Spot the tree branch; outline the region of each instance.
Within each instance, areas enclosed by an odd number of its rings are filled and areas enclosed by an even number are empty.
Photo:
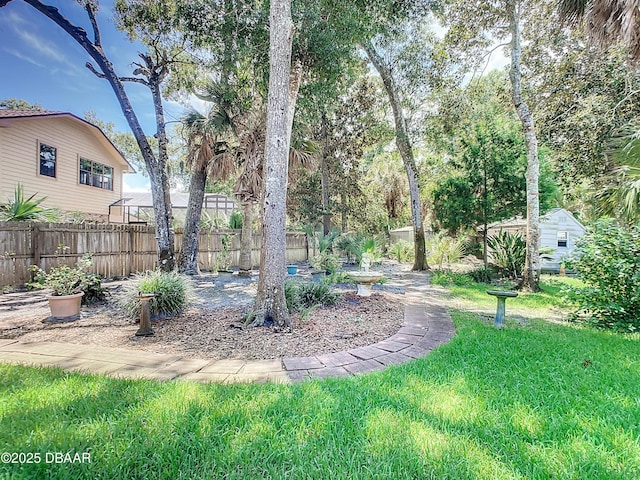
[[[0,8],[4,7],[5,6],[11,1],[13,0],[0,0]]]
[[[134,77],[118,77],[121,82],[133,82],[142,84],[148,87],[149,85],[147,81],[143,79]],[[94,66],[88,61],[85,65],[95,76],[101,79],[107,79],[107,76],[100,72],[96,70]]]
[[[86,2],[85,7],[85,11],[86,11],[93,29],[94,37],[94,42],[93,42],[96,47],[101,48],[101,36],[95,15],[95,12],[91,2]]]
[[[485,64],[480,73],[479,77],[482,77],[490,61],[491,55],[499,48],[508,46],[511,44],[508,42],[504,43],[502,43],[497,45],[486,53],[483,57],[483,59],[486,58],[486,60]],[[470,85],[476,77],[477,69],[474,69],[471,79],[469,82]]]

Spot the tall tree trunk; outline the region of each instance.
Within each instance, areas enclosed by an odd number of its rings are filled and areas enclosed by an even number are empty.
[[[320,160],[321,174],[321,198],[323,215],[322,213],[323,235],[328,235],[331,229],[331,220],[330,203],[329,184],[330,180],[329,173],[329,169],[327,160],[327,156],[329,149],[328,143],[327,122],[326,114],[322,112],[321,125],[322,151]]]
[[[256,317],[253,324],[262,324],[270,318],[279,329],[291,330],[291,322],[284,295],[284,282],[286,270],[286,199],[288,168],[288,161],[293,114],[290,104],[291,70],[291,53],[293,30],[290,0],[272,0],[270,7],[270,64],[265,151],[264,182],[262,216],[263,221],[260,273],[256,302]]]
[[[166,128],[161,93],[161,71],[154,71],[151,59],[147,56],[143,56],[152,73],[149,78],[148,85],[152,93],[157,127],[158,149],[158,154],[154,163],[159,178],[157,183],[160,187],[154,195],[152,188],[152,197],[154,204],[154,208],[159,255],[159,265],[162,270],[168,272],[174,270],[175,266],[174,250],[175,246],[175,238],[169,182],[166,166],[168,160]],[[155,208],[157,204],[162,208]],[[196,251],[197,249],[197,236],[196,238]]]
[[[347,230],[347,209],[346,194],[342,191],[340,195],[341,201],[342,210],[341,215],[341,226],[342,232],[346,232]]]
[[[322,217],[323,229],[323,235],[328,235],[331,229],[330,197],[329,192],[329,170],[326,158],[323,153],[321,160],[321,181],[322,203],[322,209],[323,213]]]
[[[322,209],[323,213],[322,217],[323,229],[323,235],[328,235],[331,229],[331,215],[330,204],[329,181],[330,183],[329,168],[327,158],[329,147],[328,143],[327,120],[326,115],[323,111],[321,121],[322,153],[320,158],[321,176],[321,193]]]
[[[253,266],[252,258],[253,238],[253,220],[254,202],[250,200],[244,200],[242,203],[243,216],[241,236],[241,241],[239,261],[239,275],[244,276],[248,276]]]
[[[200,273],[198,262],[199,238],[200,221],[201,217],[207,176],[207,170],[206,165],[202,164],[197,166],[192,173],[189,189],[189,197],[181,246],[178,263],[180,273],[191,275],[199,275]]]
[[[363,46],[369,58],[381,77],[393,111],[396,136],[396,144],[404,164],[408,179],[414,235],[414,245],[415,255],[412,270],[416,271],[429,270],[427,261],[424,228],[422,217],[419,180],[411,143],[408,135],[408,131],[402,108],[400,94],[395,84],[391,71],[382,58],[376,51],[373,45],[370,41]]]
[[[154,209],[156,236],[158,247],[159,267],[166,271],[172,270],[175,266],[174,253],[174,235],[168,182],[165,169],[166,159],[166,138],[162,102],[159,86],[167,72],[165,68],[155,70],[154,76],[149,75],[147,81],[140,78],[125,78],[125,80],[143,84],[151,90],[155,108],[159,145],[159,157],[155,155],[146,137],[128,97],[122,80],[116,73],[113,65],[106,56],[101,44],[100,34],[92,2],[85,3],[85,10],[93,27],[94,41],[90,41],[85,30],[74,25],[54,7],[43,3],[38,0],[23,0],[28,4],[57,24],[81,46],[97,64],[101,72],[96,71],[91,63],[86,65],[95,75],[108,81],[119,103],[125,118],[138,144],[149,175]],[[149,56],[141,55],[149,68]],[[11,0],[1,0],[0,8],[6,5]]]
[[[527,214],[526,241],[526,257],[520,289],[527,291],[539,291],[539,276],[540,272],[539,255],[539,192],[538,188],[539,172],[539,163],[537,143],[533,116],[530,110],[522,98],[521,79],[521,57],[522,49],[520,41],[521,34],[520,29],[520,0],[511,0],[509,4],[511,41],[511,65],[509,74],[512,86],[512,99],[524,131],[527,159],[526,182]]]

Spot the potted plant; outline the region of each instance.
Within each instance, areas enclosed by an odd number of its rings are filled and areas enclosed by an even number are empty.
[[[287,273],[290,275],[296,275],[297,273],[298,266],[295,264],[291,264],[287,265]]]
[[[311,260],[312,267],[319,272],[325,272],[326,275],[336,272],[341,266],[341,262],[339,257],[328,250],[324,250],[314,257]]]
[[[82,297],[87,289],[95,283],[96,276],[88,274],[85,269],[92,264],[90,256],[86,255],[73,268],[67,265],[52,268],[47,272],[37,266],[31,266],[34,273],[34,281],[29,284],[31,287],[51,290],[51,295],[47,297],[53,319],[66,319],[77,316],[80,311]]]

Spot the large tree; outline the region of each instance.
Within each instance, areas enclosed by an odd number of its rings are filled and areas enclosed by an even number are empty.
[[[174,253],[174,236],[168,178],[166,170],[167,158],[167,142],[161,86],[169,74],[170,66],[176,59],[160,49],[155,49],[139,54],[139,61],[135,63],[134,77],[118,76],[104,49],[97,19],[98,1],[84,1],[80,2],[85,11],[93,33],[93,40],[89,39],[87,32],[83,28],[73,24],[54,7],[36,0],[22,0],[50,19],[67,33],[86,51],[96,64],[97,68],[89,62],[85,65],[98,77],[107,80],[115,95],[140,149],[150,179],[154,208],[154,215],[160,267],[165,270],[172,270],[175,264]],[[158,149],[154,151],[145,134],[130,101],[124,85],[125,82],[134,82],[146,86],[152,94],[157,129]],[[5,6],[12,0],[0,0],[0,8]]]
[[[527,166],[526,151],[520,123],[509,103],[509,80],[504,73],[496,71],[484,76],[463,89],[447,92],[440,109],[440,114],[431,120],[449,127],[441,127],[440,135],[447,136],[448,141],[440,141],[440,154],[449,158],[447,172],[431,192],[436,227],[447,229],[450,234],[455,234],[461,229],[482,227],[486,233],[488,223],[526,213],[526,194],[525,173]],[[547,161],[540,177],[540,199],[542,212],[555,206],[556,189],[551,177]],[[447,97],[455,97],[456,105],[447,106]]]
[[[206,117],[196,112],[191,112],[183,118],[184,129],[187,137],[187,148],[186,163],[191,173],[189,189],[189,198],[178,264],[179,272],[191,275],[196,275],[200,274],[198,262],[199,240],[200,223],[204,196],[208,177],[223,180],[227,179],[236,171],[234,156],[225,137],[226,132],[229,128],[229,124],[224,114],[219,109],[212,107]]]
[[[522,87],[522,66],[521,59],[522,53],[521,14],[524,7],[524,2],[517,0],[509,0],[506,5],[509,25],[511,62],[509,72],[512,87],[511,94],[514,106],[521,122],[525,140],[527,163],[527,167],[525,175],[526,181],[527,212],[526,237],[526,256],[520,288],[526,291],[539,291],[540,258],[539,253],[540,234],[539,229],[540,206],[539,193],[539,182],[540,166],[538,152],[538,144],[533,115],[523,96]]]
[[[270,65],[265,148],[264,185],[262,212],[263,227],[259,284],[255,307],[257,323],[264,323],[265,319],[271,319],[278,328],[291,330],[291,322],[284,295],[284,279],[286,271],[286,198],[288,171],[288,163],[291,129],[293,115],[289,89],[295,89],[297,85],[290,86],[291,62],[291,52],[294,29],[291,17],[291,0],[272,0],[270,6],[270,36],[269,61]]]
[[[539,289],[540,260],[539,255],[539,197],[538,184],[539,172],[538,143],[533,116],[523,91],[522,66],[522,12],[532,13],[534,9],[533,0],[495,0],[488,2],[466,2],[462,0],[455,0],[447,3],[443,20],[449,28],[447,35],[447,44],[451,58],[459,56],[476,67],[476,71],[484,71],[483,63],[486,67],[486,58],[497,48],[506,47],[510,54],[510,62],[509,75],[511,83],[511,99],[521,124],[526,146],[527,164],[526,178],[527,216],[526,238],[527,252],[523,277],[520,287],[524,290],[535,291]],[[502,42],[496,47],[491,44]]]
[[[414,263],[412,269],[416,271],[428,269],[422,208],[420,193],[420,184],[409,123],[405,111],[408,102],[420,97],[419,90],[414,89],[411,95],[407,94],[407,86],[414,86],[418,83],[428,88],[428,69],[432,63],[428,46],[425,41],[429,39],[429,35],[421,28],[410,24],[400,31],[388,32],[386,36],[378,37],[378,46],[371,40],[362,43],[365,52],[381,78],[392,109],[395,129],[395,143],[403,161],[408,180],[414,238]],[[416,43],[422,44],[422,48],[416,48]],[[400,83],[401,78],[404,84],[402,89]],[[417,109],[421,105],[415,105]]]

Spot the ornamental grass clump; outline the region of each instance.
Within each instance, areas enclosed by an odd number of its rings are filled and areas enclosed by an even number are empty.
[[[288,309],[290,313],[320,306],[329,306],[334,305],[338,302],[340,295],[333,291],[330,284],[322,282],[307,282],[285,281],[285,297]]]
[[[129,317],[133,319],[140,317],[141,303],[137,297],[141,294],[156,294],[149,303],[151,317],[159,317],[174,316],[183,312],[193,297],[193,289],[191,281],[187,277],[176,272],[165,272],[157,270],[136,274],[133,280],[123,285],[123,290],[118,294],[116,301],[120,309]]]
[[[391,245],[388,252],[388,256],[396,260],[400,263],[406,262],[410,262],[414,257],[414,245],[404,240],[399,240]]]
[[[506,274],[509,278],[514,279],[521,277],[524,268],[526,257],[526,245],[525,240],[519,232],[512,233],[500,230],[496,235],[489,236],[487,240],[490,251],[490,257],[492,262],[502,274]]]

